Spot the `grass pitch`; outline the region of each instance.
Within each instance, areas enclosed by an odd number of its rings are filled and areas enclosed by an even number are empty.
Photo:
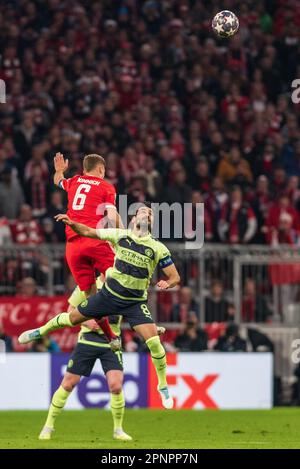
[[[173,449],[206,448],[256,448],[260,449],[275,448],[300,448],[300,408],[279,408],[267,411],[198,411],[188,410],[170,411],[148,410],[127,410],[125,415],[124,428],[135,440],[128,443],[112,441],[112,421],[110,412],[101,410],[64,411],[57,420],[56,430],[51,441],[47,442],[38,441],[37,437],[46,417],[46,411],[6,411],[0,412],[0,448],[94,448],[110,449],[117,448]]]

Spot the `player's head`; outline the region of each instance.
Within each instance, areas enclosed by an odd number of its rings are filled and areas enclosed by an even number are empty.
[[[149,202],[143,202],[138,208],[132,221],[135,228],[140,229],[144,231],[151,231],[153,224],[154,216],[153,211]]]
[[[104,178],[105,172],[105,161],[103,157],[97,154],[89,154],[84,157],[83,164],[83,170],[84,174],[89,174],[97,177]]]

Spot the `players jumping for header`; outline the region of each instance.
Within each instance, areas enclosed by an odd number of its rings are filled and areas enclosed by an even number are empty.
[[[115,189],[110,183],[104,180],[105,172],[105,159],[98,154],[90,154],[85,156],[83,162],[83,175],[76,175],[66,180],[64,174],[68,168],[68,161],[61,153],[57,153],[54,158],[55,173],[54,178],[54,183],[67,192],[68,202],[68,215],[74,221],[85,224],[90,227],[95,228],[104,218],[106,213],[106,221],[116,227],[124,227],[115,205],[116,194]],[[114,264],[114,253],[108,242],[98,239],[85,239],[66,225],[66,260],[76,283],[84,294],[87,297],[97,292],[95,273],[95,268],[104,276],[107,269]],[[120,350],[121,342],[111,329],[107,318],[101,318],[101,327],[110,342],[112,350]]]
[[[105,316],[120,314],[128,321],[130,325],[145,341],[150,351],[152,359],[158,378],[158,388],[162,401],[163,406],[168,409],[173,408],[173,400],[169,393],[166,376],[166,354],[158,336],[157,329],[147,305],[148,287],[156,266],[160,264],[167,280],[161,280],[157,283],[157,287],[162,290],[172,288],[180,282],[180,277],[172,259],[169,250],[160,242],[152,237],[151,232],[153,221],[153,211],[144,204],[137,211],[132,221],[133,228],[128,230],[120,229],[96,229],[73,221],[65,214],[56,215],[56,221],[62,221],[80,236],[104,240],[111,242],[115,250],[115,259],[113,267],[106,270],[106,277],[104,287],[97,294],[89,297],[70,313],[62,313],[57,315],[40,328],[23,332],[19,338],[19,342],[23,344],[36,340],[52,331],[65,327],[71,327],[91,319],[99,319]]]

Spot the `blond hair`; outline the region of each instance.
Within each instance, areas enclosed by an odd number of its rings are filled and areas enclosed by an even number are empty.
[[[97,154],[89,154],[84,157],[83,164],[84,171],[88,173],[89,172],[96,168],[99,165],[103,165],[101,166],[105,167],[105,159],[101,156]]]

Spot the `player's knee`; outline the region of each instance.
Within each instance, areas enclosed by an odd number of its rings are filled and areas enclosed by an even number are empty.
[[[120,394],[122,391],[122,382],[119,380],[112,380],[109,384],[109,389],[112,394]]]
[[[71,312],[69,316],[71,323],[74,325],[81,323],[83,321],[83,317],[75,307]]]
[[[69,392],[73,392],[72,391],[76,386],[79,380],[78,379],[76,375],[72,376],[69,375],[65,376],[61,384],[64,389]]]

